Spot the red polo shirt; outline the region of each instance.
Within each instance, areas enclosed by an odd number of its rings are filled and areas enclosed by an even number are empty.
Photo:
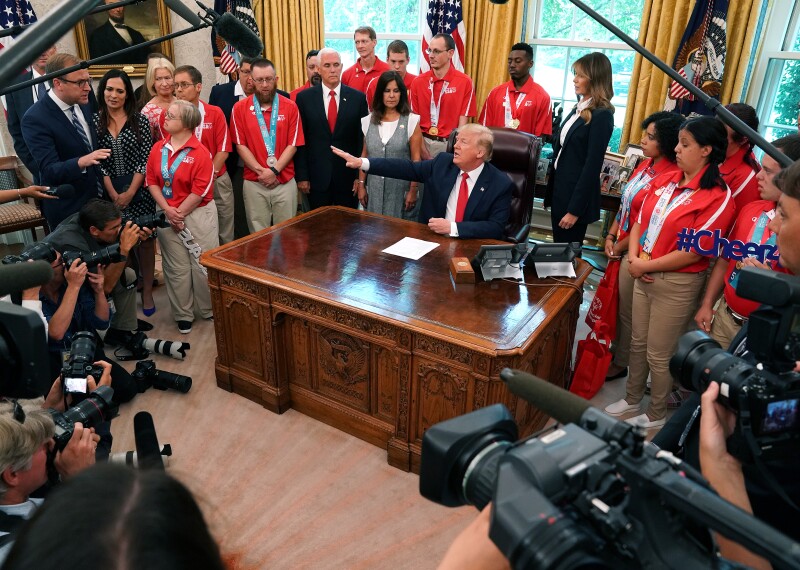
[[[707,167],[684,187],[678,186],[673,192],[670,203],[675,202],[684,190],[694,191],[692,195],[668,214],[651,252],[652,259],[657,259],[677,249],[678,234],[685,228],[713,231],[719,229],[722,235],[726,235],[733,219],[735,210],[729,189],[718,187],[707,189],[699,189],[699,183]],[[664,189],[672,182],[679,183],[684,175],[681,171],[661,175],[650,183],[651,189],[647,194],[640,211],[638,220],[642,237],[648,229],[653,211]],[[710,259],[703,256],[698,262],[674,271],[679,272],[695,273],[706,270]],[[713,241],[713,237],[701,241],[702,248],[708,248]]]
[[[195,131],[195,135],[202,144],[210,151],[212,158],[219,152],[232,152],[232,146],[229,134],[226,117],[223,112],[219,107],[200,101],[199,107],[203,116],[201,124]],[[222,167],[217,174],[222,176],[226,171],[226,167],[224,161]]]
[[[367,86],[371,80],[379,76],[384,72],[390,70],[389,65],[376,57],[375,63],[369,71],[365,71],[361,65],[361,58],[359,57],[354,65],[344,71],[341,78],[341,82],[348,86],[365,93]]]
[[[760,196],[756,175],[761,168],[755,169],[744,161],[748,152],[753,162],[755,162],[755,158],[753,154],[744,147],[738,150],[735,154],[728,158],[721,164],[719,169],[722,177],[728,185],[731,191],[736,205],[737,211],[741,210],[745,205],[754,201],[760,200]]]
[[[292,101],[296,101],[297,94],[302,91],[311,87],[312,85],[310,81],[308,81],[303,85],[299,87],[290,92],[290,97]]]
[[[512,117],[520,121],[518,130],[539,136],[552,134],[552,113],[550,103],[550,98],[546,91],[530,77],[518,92],[516,89],[513,80],[494,88],[489,94],[485,102],[479,118],[480,124],[489,127],[507,127],[506,120],[506,112],[507,100],[509,96],[516,107],[516,114],[511,107]]]
[[[769,224],[765,227],[760,240],[755,240],[754,232],[759,218],[762,214],[767,215],[767,222],[775,215],[776,202],[764,200],[757,200],[744,206],[738,215],[728,237],[730,241],[737,240],[745,243],[754,243],[765,244],[773,236],[773,232],[769,229]],[[760,303],[743,298],[737,295],[731,282],[731,276],[736,269],[737,260],[729,260],[724,283],[724,296],[727,303],[732,310],[742,316],[748,317],[752,311],[759,307]],[[763,261],[775,271],[783,273],[791,273],[785,268],[780,266],[778,262],[767,259]],[[773,254],[777,257],[778,253],[777,248]]]
[[[366,90],[366,96],[369,109],[372,110],[372,103],[375,93],[377,86],[377,77],[370,80]],[[410,89],[413,82],[418,76],[407,72],[403,79],[405,85],[408,91],[409,98],[410,100]]]
[[[434,104],[438,103],[441,94],[440,114],[437,126],[438,132],[436,136],[441,137],[447,137],[453,129],[457,129],[460,116],[472,117],[476,116],[476,106],[473,83],[469,76],[457,70],[451,65],[448,71],[442,79],[436,78],[431,70],[420,75],[412,84],[410,100],[413,112],[420,114],[420,129],[427,134],[431,126],[430,108],[432,96],[434,99]],[[447,85],[447,91],[443,92],[445,81]]]
[[[178,207],[192,192],[202,197],[200,206],[205,206],[214,198],[212,189],[214,168],[211,156],[207,149],[193,134],[185,145],[175,153],[171,146],[171,139],[157,141],[152,148],[148,159],[146,173],[146,186],[154,185],[163,188],[164,182],[161,169],[162,165],[162,148],[166,146],[170,152],[168,156],[168,167],[171,168],[177,155],[185,148],[191,149],[175,172],[172,183],[173,196],[166,199],[168,204],[173,207]]]
[[[253,105],[253,97],[249,96],[235,104],[232,111],[231,128],[234,143],[246,146],[253,154],[260,165],[266,167],[268,155]],[[294,102],[276,93],[279,100],[279,109],[275,147],[276,157],[280,158],[285,149],[289,146],[304,146],[304,136],[297,106]],[[294,165],[292,159],[281,171],[277,178],[280,183],[284,184],[294,177]],[[251,181],[258,181],[258,175],[245,164],[244,169],[244,179]],[[267,129],[269,129],[272,106],[262,107],[262,111]]]
[[[636,194],[630,204],[630,209],[627,219],[628,220],[627,229],[623,229],[621,208],[617,214],[616,220],[619,225],[617,235],[619,241],[629,236],[631,228],[638,218],[641,207],[650,189],[650,181],[662,175],[679,171],[677,164],[663,157],[659,162],[653,165],[653,159],[648,159],[641,161],[631,174],[628,182],[623,190],[623,197],[629,190],[631,182],[637,182],[636,178],[640,176],[643,178],[638,182],[643,182],[646,184]]]

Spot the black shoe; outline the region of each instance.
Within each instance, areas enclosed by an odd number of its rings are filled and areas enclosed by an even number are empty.
[[[611,381],[617,379],[622,378],[628,375],[628,369],[629,368],[625,367],[617,373],[613,375],[609,376],[606,376],[605,381]]]
[[[141,332],[145,332],[150,331],[153,329],[153,325],[141,319],[137,319],[137,330]]]
[[[133,338],[134,333],[130,331],[124,331],[113,328],[109,328],[104,336],[103,341],[106,345],[113,346],[127,346]]]
[[[187,334],[191,332],[192,328],[192,322],[190,321],[177,321],[177,323],[179,331],[183,334]]]

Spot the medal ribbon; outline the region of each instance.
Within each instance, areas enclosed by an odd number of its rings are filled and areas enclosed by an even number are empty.
[[[507,87],[504,109],[505,107],[505,125],[509,126],[512,119],[519,119],[517,110],[527,97],[527,94],[523,92],[519,92],[516,98],[516,101],[511,97],[509,89]]]
[[[178,168],[192,148],[186,147],[179,152],[174,161],[171,167],[168,167],[168,156],[169,150],[166,145],[162,149],[162,160],[161,169],[164,185],[162,188],[162,193],[166,199],[171,199],[173,195],[172,188],[172,183],[174,175]]]
[[[201,120],[198,126],[195,128],[194,133],[199,142],[200,140],[201,142],[203,129],[205,114],[205,109],[201,100],[198,106],[201,116]]]
[[[253,100],[254,110],[266,149],[268,157],[275,156],[275,151],[277,128],[277,124],[279,112],[279,96],[276,94],[273,99],[270,120],[269,132],[267,130],[261,107],[261,105],[254,93]]]
[[[757,221],[750,238],[749,242],[752,243],[762,244],[763,237],[769,221],[776,214],[774,209],[768,213],[763,211]],[[732,287],[736,288],[741,267],[741,260],[736,263],[735,267],[730,276],[729,281]],[[777,234],[771,233],[766,242],[767,245],[775,245]],[[759,259],[762,263],[767,263],[766,259]],[[751,257],[758,257],[756,256],[748,256]]]
[[[695,190],[684,189],[674,202],[669,203],[678,184],[672,181],[664,190],[653,211],[649,223],[648,228],[642,236],[640,242],[645,253],[650,254],[670,213],[687,200],[697,191]]]
[[[621,205],[616,218],[618,223],[619,231],[629,232],[630,220],[630,211],[632,203],[636,196],[648,183],[653,178],[650,175],[650,169],[644,169],[627,183],[623,191]]]
[[[430,113],[431,121],[431,127],[437,127],[440,111],[442,97],[446,90],[449,84],[447,81],[444,81],[436,104],[434,104],[433,89],[434,81],[431,77],[429,84],[429,89],[431,92]]]

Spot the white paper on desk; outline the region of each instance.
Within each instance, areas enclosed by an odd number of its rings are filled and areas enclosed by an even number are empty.
[[[438,243],[426,241],[408,237],[405,237],[396,243],[383,250],[382,252],[410,259],[417,260],[440,245]]]
[[[555,277],[568,277],[575,278],[576,274],[572,262],[538,262],[534,264],[538,278]]]

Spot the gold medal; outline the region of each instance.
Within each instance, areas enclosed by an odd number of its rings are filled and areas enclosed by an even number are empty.
[[[428,131],[428,134],[433,136],[437,136],[439,132],[438,128],[435,126],[431,126]]]
[[[651,255],[649,253],[642,251],[639,254],[639,258],[645,261],[649,261],[651,259]]]
[[[740,270],[744,267],[743,263],[740,259],[740,261],[737,261],[735,265],[735,269]]]
[[[511,128],[516,129],[518,128],[520,124],[520,120],[518,119],[512,119],[509,123],[509,125],[507,125]]]
[[[164,182],[165,186],[169,188],[172,185],[171,180],[165,180]]]

